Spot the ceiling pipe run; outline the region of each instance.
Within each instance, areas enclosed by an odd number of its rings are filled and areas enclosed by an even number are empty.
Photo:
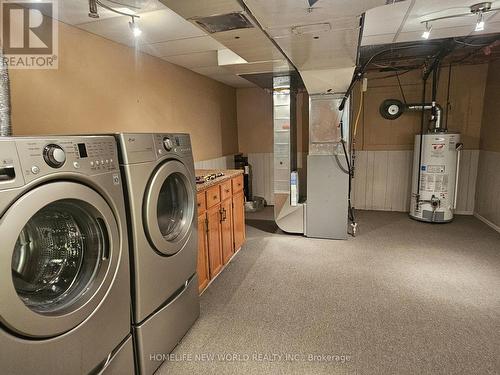
[[[0,136],[4,137],[12,135],[11,116],[10,95],[10,83],[7,63],[3,53],[3,49],[0,47]]]

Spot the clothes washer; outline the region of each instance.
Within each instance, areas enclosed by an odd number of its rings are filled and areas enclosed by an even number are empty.
[[[1,372],[7,374],[74,374],[107,373],[134,374],[134,367],[130,329],[130,292],[128,243],[125,209],[115,141],[113,137],[97,136],[68,137],[64,136],[44,137],[12,137],[0,138],[0,237],[2,241],[0,252],[0,354]]]
[[[199,316],[198,282],[196,275],[197,249],[196,192],[194,165],[189,134],[136,134],[126,133],[116,135],[120,153],[120,163],[125,182],[125,191],[129,223],[129,235],[131,246],[133,285],[132,291],[133,311],[133,329],[138,370],[142,374],[151,374],[160,366],[166,354],[170,353]]]

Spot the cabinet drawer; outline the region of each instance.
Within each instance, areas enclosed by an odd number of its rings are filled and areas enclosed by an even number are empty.
[[[243,175],[240,175],[232,179],[232,185],[233,193],[235,194],[240,191],[243,190]]]
[[[205,192],[201,192],[197,194],[197,203],[198,215],[199,215],[203,214],[206,210],[206,197]]]
[[[219,185],[207,189],[206,194],[206,203],[207,209],[211,207],[212,207],[220,202],[220,189]]]
[[[222,201],[232,196],[232,185],[231,180],[229,180],[224,182],[220,184],[221,192],[221,201]]]

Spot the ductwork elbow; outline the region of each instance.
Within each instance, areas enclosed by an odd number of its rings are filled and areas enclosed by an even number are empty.
[[[10,88],[10,83],[7,63],[4,57],[3,50],[0,46],[0,136],[4,137],[12,135],[11,116]]]
[[[442,125],[442,120],[443,116],[442,115],[443,111],[441,106],[435,103],[433,103],[434,112],[431,121],[433,121],[434,125],[433,129],[429,129],[432,131],[432,130],[437,132],[445,130]]]

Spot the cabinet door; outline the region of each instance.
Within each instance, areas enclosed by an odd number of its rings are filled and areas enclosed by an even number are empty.
[[[221,223],[221,239],[223,259],[224,265],[230,260],[234,253],[233,233],[232,212],[232,199],[227,199],[221,203],[222,218]]]
[[[234,248],[237,252],[241,247],[245,240],[245,216],[244,199],[244,195],[243,190],[233,196],[233,216]]]
[[[206,215],[205,214],[198,216],[198,249],[197,270],[199,285],[199,292],[206,288],[208,284],[210,279],[209,272],[207,240],[206,221]]]
[[[223,264],[221,246],[221,222],[220,203],[219,205],[214,206],[207,210],[208,228],[207,239],[208,237],[208,247],[209,261],[210,277],[212,278],[217,275],[220,271]]]

